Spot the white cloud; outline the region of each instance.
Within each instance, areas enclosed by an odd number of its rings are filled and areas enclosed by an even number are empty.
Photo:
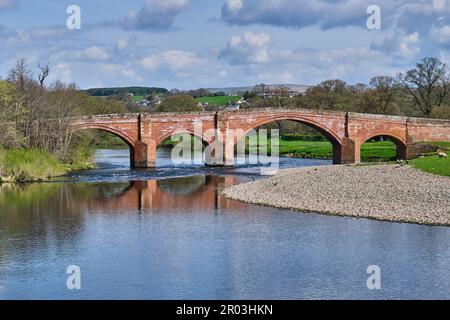
[[[191,67],[200,62],[200,59],[194,53],[180,50],[173,50],[155,54],[149,55],[141,59],[140,63],[145,69],[149,70],[161,68],[167,68],[174,71],[184,69]]]
[[[270,42],[270,36],[264,33],[257,34],[247,31],[240,35],[231,37],[228,42],[227,47],[220,52],[219,58],[227,61],[231,64],[237,65],[242,64],[263,64],[268,63],[270,59],[269,55],[268,46]]]
[[[387,31],[382,33],[377,34],[372,41],[371,48],[388,54],[396,58],[401,59],[413,59],[417,57],[421,50],[420,43],[420,36],[418,32],[414,32],[410,34],[405,34],[397,32],[391,31]]]
[[[109,59],[109,55],[106,50],[97,46],[92,46],[83,50],[80,57],[83,59],[97,61],[105,61]]]
[[[441,27],[433,27],[430,32],[430,36],[434,43],[438,44],[442,46],[449,47],[450,45],[450,27],[449,25],[445,25]]]
[[[118,51],[124,51],[128,49],[136,44],[138,40],[136,36],[132,36],[130,37],[122,38],[117,41],[116,44],[115,49]]]
[[[318,27],[324,30],[335,28],[356,27],[366,30],[366,21],[369,16],[366,11],[369,5],[375,4],[381,7],[382,31],[374,31],[370,36],[376,35],[371,47],[382,51],[386,54],[398,58],[411,57],[420,52],[420,49],[433,45],[448,48],[449,44],[447,32],[450,25],[450,0],[379,0],[375,1],[369,0],[226,0],[222,8],[221,20],[232,25],[247,25],[260,24],[281,27],[293,28]],[[436,51],[432,50],[426,54],[432,54]]]
[[[298,28],[314,25],[318,25],[325,29],[340,26],[361,24],[361,26],[365,26],[366,14],[366,9],[371,3],[365,0],[360,1],[352,0],[330,0],[326,1],[320,0],[267,0],[263,1],[257,0],[227,0],[222,8],[222,20],[228,23],[240,25],[262,24]],[[388,2],[385,0],[380,0],[383,2]]]
[[[160,30],[169,29],[173,24],[177,16],[185,12],[189,4],[189,0],[146,0],[144,6],[137,11],[130,12],[126,18],[122,22],[122,27],[128,30],[148,30],[155,29]]]
[[[69,83],[73,82],[71,74],[70,66],[66,63],[59,63],[54,66],[51,66],[51,69],[49,78],[49,82],[60,81],[64,83]]]

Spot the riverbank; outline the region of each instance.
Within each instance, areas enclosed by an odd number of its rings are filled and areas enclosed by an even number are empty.
[[[45,180],[53,177],[60,176],[69,171],[69,167],[61,163],[52,155],[35,149],[31,150],[0,150],[0,182],[32,182]]]
[[[71,171],[91,169],[95,167],[92,161],[92,153],[88,150],[79,148],[75,150],[71,156],[71,163],[67,164],[60,162],[54,155],[36,149],[26,150],[22,149],[8,150],[0,149],[0,182],[38,182],[61,176]]]
[[[227,188],[223,193],[229,198],[255,204],[306,212],[314,212],[332,215],[365,218],[387,221],[450,226],[450,178],[431,175],[407,165],[389,165],[344,166],[314,167],[282,170],[277,176],[264,180],[260,180]]]
[[[293,158],[318,159],[329,160],[333,158],[333,148],[331,142],[313,136],[310,140],[298,140],[290,138],[280,139],[279,142],[279,155]],[[378,142],[368,142],[363,145],[361,149],[361,159],[364,161],[375,161],[380,162],[393,161],[397,160],[396,149],[396,145],[390,141],[380,141]],[[160,145],[164,147],[175,147],[179,141],[168,139]],[[246,152],[258,153],[258,145],[246,145]],[[270,153],[270,140],[268,143],[268,150]]]

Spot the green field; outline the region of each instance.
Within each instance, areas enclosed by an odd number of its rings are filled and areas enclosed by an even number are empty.
[[[288,141],[280,139],[279,149],[280,155],[291,155],[295,157],[305,158],[332,159],[332,146],[330,142],[326,141]],[[363,145],[361,149],[361,155],[362,161],[389,161],[396,160],[396,146],[393,142],[387,141],[382,142],[369,142]],[[251,152],[255,152],[256,147],[250,147]]]
[[[450,176],[450,159],[440,158],[436,155],[429,155],[422,158],[415,159],[411,161],[414,167],[427,172],[434,174],[445,176]],[[442,150],[448,154],[450,154],[450,142],[438,142],[432,144],[439,146]]]
[[[429,173],[445,176],[450,176],[450,159],[439,158],[438,156],[425,156],[427,157],[415,159],[411,161],[414,167]]]
[[[142,95],[135,95],[134,97],[133,95],[133,100],[134,102],[138,102],[146,98],[146,96]]]
[[[205,97],[197,98],[196,101],[200,103],[207,103],[210,105],[214,105],[223,106],[227,105],[228,102],[234,103],[240,100],[243,97],[237,96],[218,96],[216,97]]]

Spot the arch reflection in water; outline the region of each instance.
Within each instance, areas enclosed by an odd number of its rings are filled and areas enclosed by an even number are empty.
[[[123,188],[121,192],[114,195],[110,194],[103,198],[97,198],[95,202],[90,203],[88,209],[92,211],[132,213],[141,212],[160,212],[186,209],[191,212],[199,209],[208,212],[204,209],[237,208],[244,205],[236,201],[226,199],[221,193],[225,187],[238,183],[236,176],[191,176],[189,177],[173,178],[161,180],[137,181],[131,181],[125,186],[121,184]]]

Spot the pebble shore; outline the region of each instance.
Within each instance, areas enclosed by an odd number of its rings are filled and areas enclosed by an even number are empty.
[[[407,165],[381,165],[347,166],[339,166],[313,167],[281,170],[278,175],[264,180],[260,180],[229,187],[224,192],[226,197],[250,203],[305,212],[310,212],[359,218],[367,218],[386,221],[450,226],[450,178],[431,175],[415,169]]]

